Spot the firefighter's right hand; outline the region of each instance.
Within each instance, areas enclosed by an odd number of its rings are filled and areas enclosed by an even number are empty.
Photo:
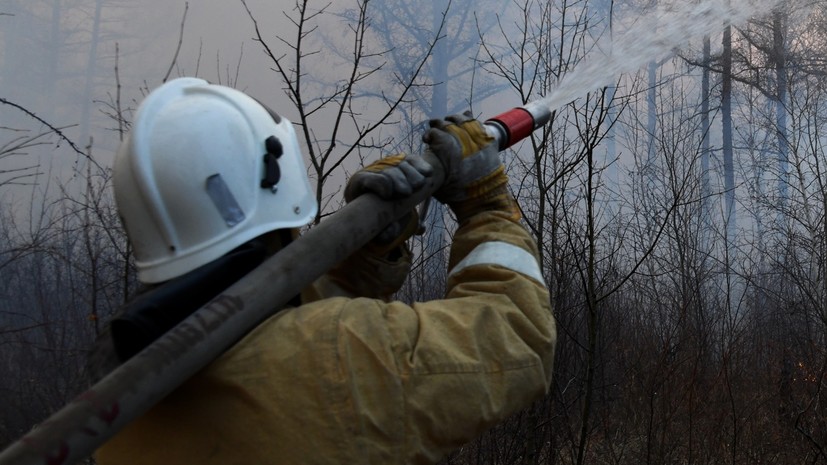
[[[508,190],[508,182],[495,139],[487,133],[481,123],[473,118],[469,111],[461,115],[452,115],[443,120],[437,119],[429,121],[430,128],[423,136],[423,141],[428,145],[429,149],[442,163],[446,175],[444,184],[435,194],[436,198],[450,207],[454,212],[460,224],[482,211],[497,210],[505,212],[516,222],[520,217],[519,208]]]
[[[406,156],[404,153],[380,159],[363,168],[354,174],[348,181],[344,194],[348,203],[360,195],[371,192],[384,200],[398,200],[409,196],[423,187],[428,179],[433,173],[433,167],[420,156]],[[375,237],[369,245],[369,250],[378,255],[384,255],[402,244],[418,230],[418,218],[415,209],[393,222]]]
[[[380,159],[363,168],[354,174],[348,181],[344,194],[347,202],[367,192],[375,194],[384,200],[396,200],[407,197],[424,186],[426,182],[426,178],[432,175],[433,169],[421,156],[407,156],[403,154],[399,154]]]

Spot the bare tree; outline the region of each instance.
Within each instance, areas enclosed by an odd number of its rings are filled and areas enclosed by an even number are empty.
[[[394,150],[415,153],[423,150],[419,136],[426,128],[427,118],[439,118],[471,109],[504,88],[482,73],[478,72],[477,56],[479,52],[480,37],[497,26],[496,18],[510,2],[506,0],[487,0],[470,5],[466,1],[440,0],[424,3],[405,0],[372,1],[369,8],[375,18],[374,37],[386,49],[390,58],[385,73],[394,76],[410,76],[414,73],[420,73],[419,85],[412,88],[410,104],[397,108],[403,122],[398,128],[402,141],[411,143],[399,145]],[[434,294],[421,297],[438,297],[445,284],[450,226],[446,221],[447,211],[442,205],[434,202],[430,204],[422,223],[426,226],[424,234],[415,244],[416,266],[413,277],[422,293],[432,289]],[[430,54],[420,72],[419,67],[424,54]]]
[[[346,43],[349,50],[348,61],[331,65],[336,56],[317,47],[324,29],[320,23],[340,17],[331,13],[332,3],[317,10],[309,1],[295,1],[293,10],[284,12],[293,26],[293,30],[268,37],[267,33],[261,30],[253,12],[242,0],[255,29],[256,38],[273,64],[277,76],[285,93],[294,106],[295,120],[308,155],[315,180],[317,198],[325,208],[330,198],[326,186],[331,176],[343,169],[347,162],[358,162],[364,158],[364,149],[379,150],[391,144],[392,138],[381,133],[383,129],[398,123],[395,112],[411,98],[411,90],[417,86],[420,73],[442,30],[440,25],[434,32],[434,36],[412,67],[413,72],[405,76],[398,75],[395,81],[378,98],[374,96],[373,87],[382,84],[378,73],[385,65],[385,49],[376,47],[368,40],[372,31],[367,0],[355,1],[356,17],[345,21],[345,36],[336,43]],[[362,112],[366,105],[373,108],[372,118],[366,118]],[[332,69],[341,71],[328,77],[328,72]],[[315,220],[320,221],[324,211],[323,207]],[[278,42],[278,48],[269,44],[274,40]]]

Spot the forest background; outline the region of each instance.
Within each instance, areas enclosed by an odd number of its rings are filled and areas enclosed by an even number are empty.
[[[827,119],[827,1],[783,0],[749,20],[644,58],[639,69],[615,74],[606,66],[606,86],[586,89],[556,110],[551,123],[503,155],[526,224],[541,246],[541,265],[550,289],[559,335],[553,386],[546,397],[444,460],[455,464],[684,464],[827,464],[827,177],[824,148]],[[112,158],[143,95],[169,78],[188,74],[245,90],[295,123],[321,208],[317,222],[340,205],[343,180],[363,163],[394,152],[418,153],[425,120],[469,109],[483,118],[549,95],[567,74],[610,56],[613,47],[647,20],[691,4],[681,0],[431,0],[342,1],[128,2],[121,0],[4,0],[0,5],[0,437],[0,447],[24,434],[88,385],[87,351],[112,314],[137,288],[128,245],[114,208],[110,185]],[[444,287],[446,255],[454,225],[445,209],[431,208],[426,235],[414,239],[415,267],[398,298],[409,301],[437,298]],[[669,36],[674,30],[647,26],[646,34]]]

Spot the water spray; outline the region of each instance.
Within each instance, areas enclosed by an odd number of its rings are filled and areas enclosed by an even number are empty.
[[[638,69],[647,62],[672,53],[678,47],[693,39],[720,31],[724,23],[739,24],[757,13],[768,12],[779,5],[780,0],[731,0],[727,2],[715,0],[707,0],[696,3],[679,1],[642,18],[631,28],[611,41],[603,50],[599,46],[594,54],[561,77],[554,89],[546,96],[488,119],[484,123],[487,130],[497,141],[501,151],[514,145],[550,121],[553,111],[582,96],[586,93],[613,83],[617,76]],[[670,33],[666,34],[658,33],[659,29]]]

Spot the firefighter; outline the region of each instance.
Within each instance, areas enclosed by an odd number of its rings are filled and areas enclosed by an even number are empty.
[[[507,189],[507,179],[495,145],[479,122],[463,114],[432,122],[422,138],[446,169],[446,181],[434,196],[452,209],[459,225],[452,242],[445,299],[409,304],[390,300],[410,269],[410,255],[404,243],[416,228],[410,217],[388,229],[267,320],[97,451],[98,464],[342,464],[346,463],[431,464],[548,392],[556,335],[547,289],[538,263],[536,244],[520,223],[520,210]],[[139,279],[146,290],[121,310],[99,350],[124,361],[292,240],[298,228],[313,220],[318,209],[291,123],[244,93],[195,78],[178,78],[151,92],[140,106],[130,134],[116,156],[113,181],[117,206],[133,249]],[[433,169],[422,157],[399,155],[382,159],[354,174],[345,188],[346,201],[370,191],[389,200],[404,198],[420,188]]]

